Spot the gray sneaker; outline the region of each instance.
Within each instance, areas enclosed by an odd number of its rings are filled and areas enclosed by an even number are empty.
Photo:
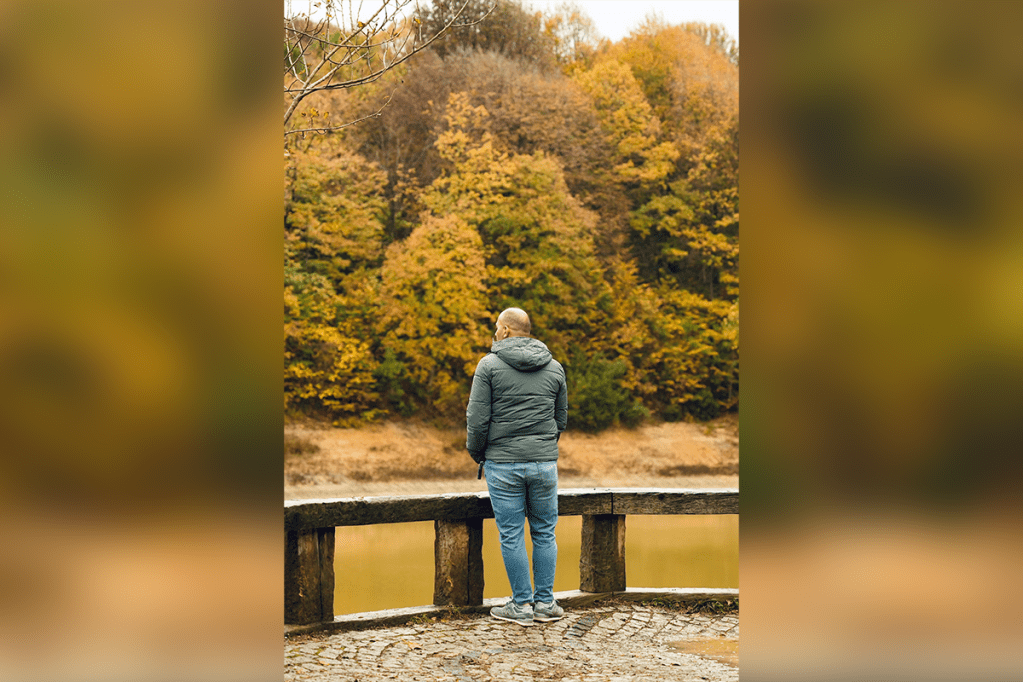
[[[564,609],[557,604],[556,599],[549,603],[537,602],[534,608],[533,619],[537,621],[549,622],[561,619],[564,615]]]
[[[490,612],[491,616],[498,619],[516,623],[522,626],[532,626],[534,618],[533,609],[531,604],[518,605],[513,600],[509,600],[504,606],[491,608]]]

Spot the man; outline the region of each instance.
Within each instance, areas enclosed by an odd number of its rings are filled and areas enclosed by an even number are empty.
[[[517,308],[508,308],[498,316],[492,351],[478,362],[467,409],[467,449],[484,470],[499,533],[502,555],[512,591],[511,601],[490,611],[493,617],[530,627],[534,621],[557,621],[565,613],[552,595],[557,555],[555,528],[558,518],[557,479],[558,439],[567,425],[567,387],[564,369],[552,356],[545,344],[530,336],[531,326],[527,313]],[[524,522],[527,517],[533,546],[533,573],[535,591],[531,588],[529,562],[524,539]]]

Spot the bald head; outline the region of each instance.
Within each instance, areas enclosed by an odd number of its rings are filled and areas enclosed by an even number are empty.
[[[531,329],[531,324],[528,316],[522,309],[516,308],[508,308],[499,315],[497,322],[498,326],[503,326],[508,328],[508,336],[529,336]]]

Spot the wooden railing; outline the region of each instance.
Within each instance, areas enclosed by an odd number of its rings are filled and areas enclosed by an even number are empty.
[[[483,520],[494,516],[487,492],[455,494],[286,501],[284,509],[285,541],[285,624],[306,624],[333,621],[335,527],[434,520],[435,528],[435,571],[434,604],[438,606],[477,606],[483,604],[483,561],[482,556]],[[625,517],[629,514],[738,514],[738,489],[624,489],[560,489],[558,516],[581,515],[583,519],[580,564],[580,591],[587,593],[613,593],[626,591],[625,552]]]

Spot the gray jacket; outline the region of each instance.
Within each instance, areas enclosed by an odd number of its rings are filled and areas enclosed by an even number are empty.
[[[531,337],[510,337],[493,343],[490,353],[481,359],[476,368],[467,410],[467,448],[475,461],[489,460],[497,462],[552,461],[558,459],[558,438],[567,425],[567,386],[564,368],[552,356],[545,344]]]

